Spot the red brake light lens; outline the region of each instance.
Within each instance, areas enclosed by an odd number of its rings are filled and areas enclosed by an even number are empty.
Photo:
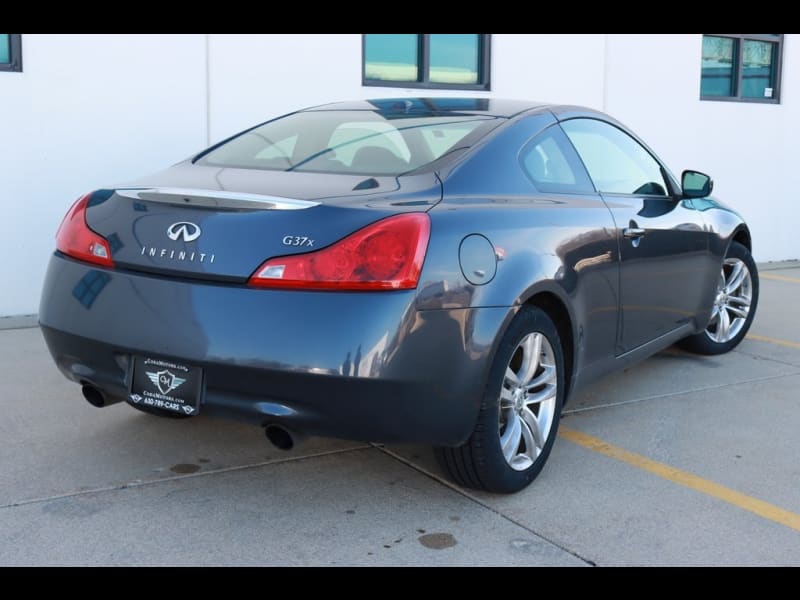
[[[109,244],[103,237],[91,230],[86,222],[85,213],[91,194],[87,194],[75,202],[65,216],[56,234],[56,245],[58,250],[64,254],[80,260],[107,267],[114,267]]]
[[[390,217],[374,223],[323,249],[309,253],[269,259],[259,267],[249,281],[251,285],[268,288],[281,288],[323,290],[392,290],[416,288],[425,258],[430,230],[430,221],[427,213],[411,213]]]

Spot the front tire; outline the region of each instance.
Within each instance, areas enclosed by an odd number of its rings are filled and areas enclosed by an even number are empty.
[[[456,448],[438,448],[436,454],[443,467],[457,483],[463,486],[498,493],[512,493],[523,489],[533,481],[544,466],[555,440],[565,393],[563,349],[556,327],[548,315],[538,307],[526,306],[519,311],[504,336],[493,361],[475,427],[466,443]]]
[[[698,334],[686,338],[678,344],[686,350],[705,355],[714,355],[726,353],[736,347],[746,335],[754,318],[758,301],[759,283],[757,267],[748,249],[740,243],[733,241],[730,246],[723,263],[711,317],[706,329]]]

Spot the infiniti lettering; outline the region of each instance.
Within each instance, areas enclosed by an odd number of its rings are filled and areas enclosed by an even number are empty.
[[[196,262],[213,264],[215,260],[215,253],[208,253],[162,248],[151,246],[143,246],[140,255],[171,260],[186,262]]]

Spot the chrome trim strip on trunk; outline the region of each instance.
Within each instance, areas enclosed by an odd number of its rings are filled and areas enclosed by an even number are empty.
[[[120,188],[115,190],[116,194],[126,198],[184,205],[210,207],[238,209],[276,210],[300,210],[318,206],[319,202],[287,198],[251,193],[216,190],[165,187],[163,188]]]

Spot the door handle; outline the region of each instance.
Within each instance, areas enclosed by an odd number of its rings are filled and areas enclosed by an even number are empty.
[[[637,239],[643,237],[646,233],[646,229],[642,228],[632,227],[628,227],[623,230],[623,237],[630,239]]]

